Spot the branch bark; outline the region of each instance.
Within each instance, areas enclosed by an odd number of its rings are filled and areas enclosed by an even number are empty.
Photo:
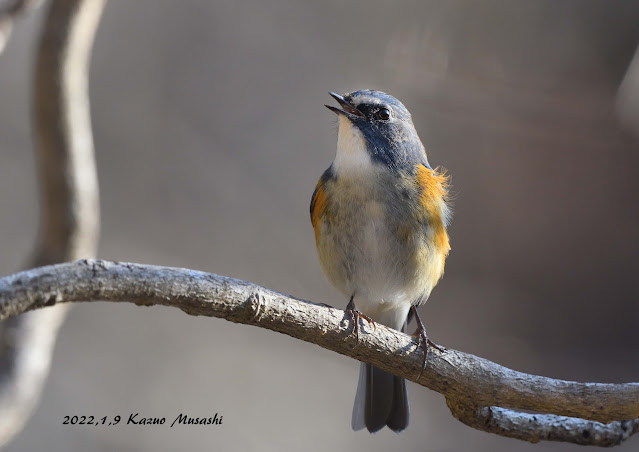
[[[46,16],[37,51],[33,106],[35,140],[37,153],[41,199],[41,207],[38,243],[29,267],[95,256],[97,247],[99,216],[97,174],[94,161],[88,97],[87,78],[91,47],[105,0],[52,0]],[[23,427],[36,405],[48,373],[57,333],[66,315],[66,306],[32,313],[4,321],[0,333],[0,446],[6,445]],[[17,0],[7,9],[13,16],[38,4],[40,0]]]
[[[482,407],[463,405],[447,397],[447,404],[453,416],[465,424],[479,430],[504,436],[536,443],[542,440],[569,442],[581,445],[595,445],[603,447],[609,447],[618,445],[639,431],[639,419],[619,421],[613,421],[608,424],[571,417],[560,416],[549,414],[534,414],[524,413],[497,407]]]
[[[505,436],[531,441],[550,440],[602,446],[618,445],[639,429],[639,383],[612,384],[565,381],[517,372],[476,356],[450,349],[429,349],[426,366],[422,373],[422,347],[415,338],[380,325],[373,328],[365,321],[361,323],[359,341],[352,333],[352,319],[344,311],[298,299],[243,281],[193,270],[94,260],[84,260],[33,269],[0,279],[0,318],[10,317],[29,310],[75,301],[127,301],[143,306],[160,305],[177,307],[188,314],[218,317],[234,322],[258,326],[282,333],[371,364],[443,394],[454,416],[471,427]],[[528,414],[512,410],[530,410],[545,414]]]

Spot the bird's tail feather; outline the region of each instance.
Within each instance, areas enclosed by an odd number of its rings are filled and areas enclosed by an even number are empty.
[[[405,380],[368,364],[361,363],[360,376],[352,416],[352,428],[356,431],[365,427],[372,433],[377,432],[385,426],[396,432],[400,432],[406,428],[409,422],[409,403]]]

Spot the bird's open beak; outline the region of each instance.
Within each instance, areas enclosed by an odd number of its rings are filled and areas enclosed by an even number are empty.
[[[364,117],[363,113],[350,103],[344,99],[344,97],[332,92],[328,92],[340,105],[344,109],[340,109],[329,105],[324,105],[329,109],[337,114],[343,114],[347,116],[347,117],[352,115],[355,116]]]

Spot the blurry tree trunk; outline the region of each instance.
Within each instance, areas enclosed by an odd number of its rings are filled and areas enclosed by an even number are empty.
[[[41,265],[85,257],[93,257],[96,253],[99,229],[98,189],[91,130],[87,78],[92,44],[105,0],[51,0],[37,49],[33,89],[33,106],[34,132],[39,174],[40,198],[39,236],[34,256],[28,266]],[[24,425],[36,406],[48,373],[57,333],[69,307],[57,307],[9,319],[4,322],[0,334],[0,446],[6,444]]]

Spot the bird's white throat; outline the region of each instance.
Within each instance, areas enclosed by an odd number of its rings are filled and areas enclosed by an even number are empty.
[[[333,167],[336,173],[344,175],[363,173],[367,173],[373,171],[373,164],[369,154],[366,148],[366,142],[360,130],[348,119],[343,115],[339,115],[339,124],[336,156],[333,163]]]

